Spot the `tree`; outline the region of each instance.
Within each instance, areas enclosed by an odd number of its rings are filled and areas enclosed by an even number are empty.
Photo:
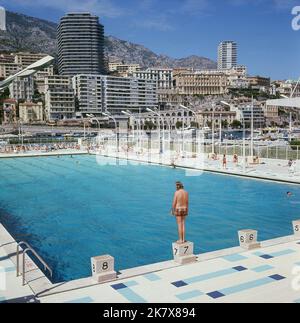
[[[228,126],[228,121],[227,120],[223,120],[222,122],[222,126],[223,128],[227,128]]]
[[[198,123],[193,121],[192,123],[191,121],[191,127],[196,128],[198,128],[199,124]]]
[[[207,121],[207,127],[212,128],[212,122],[211,121]]]
[[[145,121],[144,127],[146,130],[150,130],[155,129],[155,124],[151,121]]]
[[[238,129],[242,127],[242,123],[238,120],[234,120],[231,125],[232,128],[234,129]]]
[[[183,127],[183,122],[179,121],[177,122],[176,123],[176,128],[179,129]]]

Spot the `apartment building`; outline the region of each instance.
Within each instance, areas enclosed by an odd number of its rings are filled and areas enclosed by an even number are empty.
[[[247,127],[251,126],[252,118],[252,114],[253,116],[253,123],[255,128],[261,128],[265,126],[266,122],[265,114],[263,108],[260,103],[255,103],[252,109],[252,105],[253,104],[249,103],[248,104],[240,105],[236,105],[231,107],[231,111],[236,112],[237,118],[240,122],[244,122]]]
[[[104,26],[99,23],[99,18],[89,13],[70,13],[61,18],[58,28],[58,32],[57,36],[58,42],[58,58],[59,74],[64,75],[73,76],[79,74],[91,74],[96,75],[101,74],[105,74],[104,35]]]
[[[139,64],[126,64],[122,62],[112,62],[110,63],[109,64],[109,72],[114,73],[121,77],[129,77],[133,75],[133,74],[137,72],[141,69]]]
[[[43,58],[47,56],[49,54],[39,53],[21,52],[17,52],[19,53],[14,54],[15,59],[15,63],[21,66],[22,70],[23,69],[34,63]]]
[[[227,93],[229,84],[227,75],[219,71],[205,71],[201,72],[187,72],[179,73],[174,76],[174,85],[178,94],[183,95],[222,95]]]
[[[17,72],[21,70],[21,66],[13,62],[1,62],[0,60],[0,79],[5,79],[12,75],[16,74]]]
[[[43,103],[41,102],[36,103],[30,102],[19,103],[19,117],[21,122],[27,124],[36,123],[40,123],[44,121],[44,116]]]
[[[237,66],[237,43],[233,41],[224,41],[219,44],[218,51],[218,69],[221,70],[226,69],[230,69],[236,66]]]
[[[31,75],[30,77],[23,78],[19,78],[19,77],[9,85],[10,97],[10,98],[14,99],[18,101],[21,100],[28,101],[32,101],[32,100],[34,93],[34,79]]]
[[[69,76],[54,75],[52,76],[47,76],[45,79],[45,111],[47,120],[55,120],[70,119],[75,116],[75,100],[74,91],[72,85],[72,80]]]
[[[157,82],[157,89],[160,90],[169,90],[173,89],[173,71],[172,69],[160,68],[150,68],[145,71],[140,71],[133,74],[133,77],[138,78],[136,79],[148,80]]]
[[[103,112],[108,111],[114,115],[122,115],[122,110],[128,110],[135,112],[149,108],[153,108],[158,105],[157,96],[157,86],[155,81],[132,78],[126,78],[98,75],[77,75],[73,77],[73,86],[78,103],[79,112],[83,115],[89,114],[93,114],[97,116],[101,116]]]

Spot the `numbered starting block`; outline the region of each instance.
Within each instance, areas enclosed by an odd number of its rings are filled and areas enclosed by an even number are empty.
[[[195,262],[197,261],[197,257],[194,254],[194,244],[191,242],[187,242],[183,244],[174,243],[172,244],[173,250],[174,261],[182,265],[183,265]]]
[[[238,232],[239,238],[239,242],[241,247],[248,250],[256,249],[261,247],[261,245],[258,241],[257,243],[258,233],[256,230],[242,230]]]
[[[297,221],[293,221],[293,225],[294,233],[296,236],[300,236],[300,220],[295,220]]]
[[[117,274],[114,270],[114,259],[112,256],[108,255],[102,255],[104,256],[100,256],[91,258],[92,274],[93,279],[100,283],[111,281],[115,280],[117,278]]]

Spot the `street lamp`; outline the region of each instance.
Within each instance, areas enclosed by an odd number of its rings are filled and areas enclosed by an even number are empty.
[[[135,121],[136,119],[133,114],[127,111],[121,111],[122,113],[123,114],[129,117],[134,119]],[[134,125],[132,126],[131,124],[131,129],[133,133],[133,139],[134,137]]]
[[[200,141],[201,143],[200,134],[200,122],[198,118],[198,114],[197,116],[196,112],[189,108],[181,104],[180,107],[192,113],[195,117],[196,121],[198,125],[198,154],[200,155],[201,150],[200,147]]]
[[[221,146],[222,138],[222,116],[220,113],[220,144]],[[231,106],[228,102],[224,101],[220,101],[220,103],[230,108],[231,108]]]
[[[116,134],[117,150],[118,153],[119,151],[119,133],[116,119],[112,116],[110,112],[106,111],[107,112],[102,112],[102,116],[103,115],[113,120],[115,124]]]
[[[290,129],[290,141],[291,139],[291,135],[293,126],[292,123],[292,111],[290,111],[290,127],[289,125]],[[292,98],[293,94],[293,92],[290,97],[287,96],[283,94],[280,94],[281,97],[287,99],[288,99]]]
[[[18,128],[19,134],[19,143],[21,140],[21,144],[23,147],[24,141],[22,126],[22,123],[20,118],[18,119],[19,123],[18,121],[19,125],[19,130]]]
[[[90,120],[93,124],[93,121],[96,121],[98,125],[98,144],[100,141],[101,125],[99,120],[96,118],[94,114],[87,114],[87,117],[91,119]]]
[[[246,137],[245,130],[245,119],[243,115],[243,171],[245,174],[246,166],[246,140],[245,135]],[[231,105],[225,101],[221,101],[222,104],[227,106],[230,107],[231,107]]]
[[[147,108],[147,111],[156,115],[159,117],[158,127],[159,131],[159,148],[160,146],[159,151],[161,155],[163,153],[163,149],[161,137],[161,130],[160,121],[161,117],[159,113],[152,110],[153,109]]]
[[[253,159],[254,153],[254,98],[252,94],[251,112],[251,147],[250,145],[251,155]]]
[[[212,154],[216,153],[215,152],[214,146],[215,146],[214,134],[215,132],[215,119],[214,121],[215,117],[214,119],[215,115],[215,103],[212,103],[212,109],[213,107],[212,116]]]

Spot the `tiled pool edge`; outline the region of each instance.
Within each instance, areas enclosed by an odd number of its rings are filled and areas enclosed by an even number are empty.
[[[40,153],[42,152],[23,154],[5,154],[1,155],[0,153],[0,159],[19,158],[23,158],[42,157],[60,156],[77,155],[88,155],[89,153],[85,150],[79,150],[81,151],[75,150],[77,151],[64,151],[60,152],[58,151],[54,152]]]
[[[51,283],[45,275],[35,264],[30,257],[26,257],[33,264],[34,269],[26,274],[28,284],[35,296],[41,298],[47,296],[85,288],[102,284],[94,282],[91,277],[55,284]],[[147,274],[156,273],[168,269],[179,267],[182,267],[171,260],[170,261],[162,262],[145,266],[128,269],[119,271],[117,281],[119,281]],[[0,224],[0,245],[14,264],[16,267],[16,242],[2,224]],[[214,259],[244,253],[248,251],[240,247],[234,247],[197,255],[197,262],[203,262]],[[299,240],[299,237],[291,235],[261,242],[261,248],[269,247]]]

